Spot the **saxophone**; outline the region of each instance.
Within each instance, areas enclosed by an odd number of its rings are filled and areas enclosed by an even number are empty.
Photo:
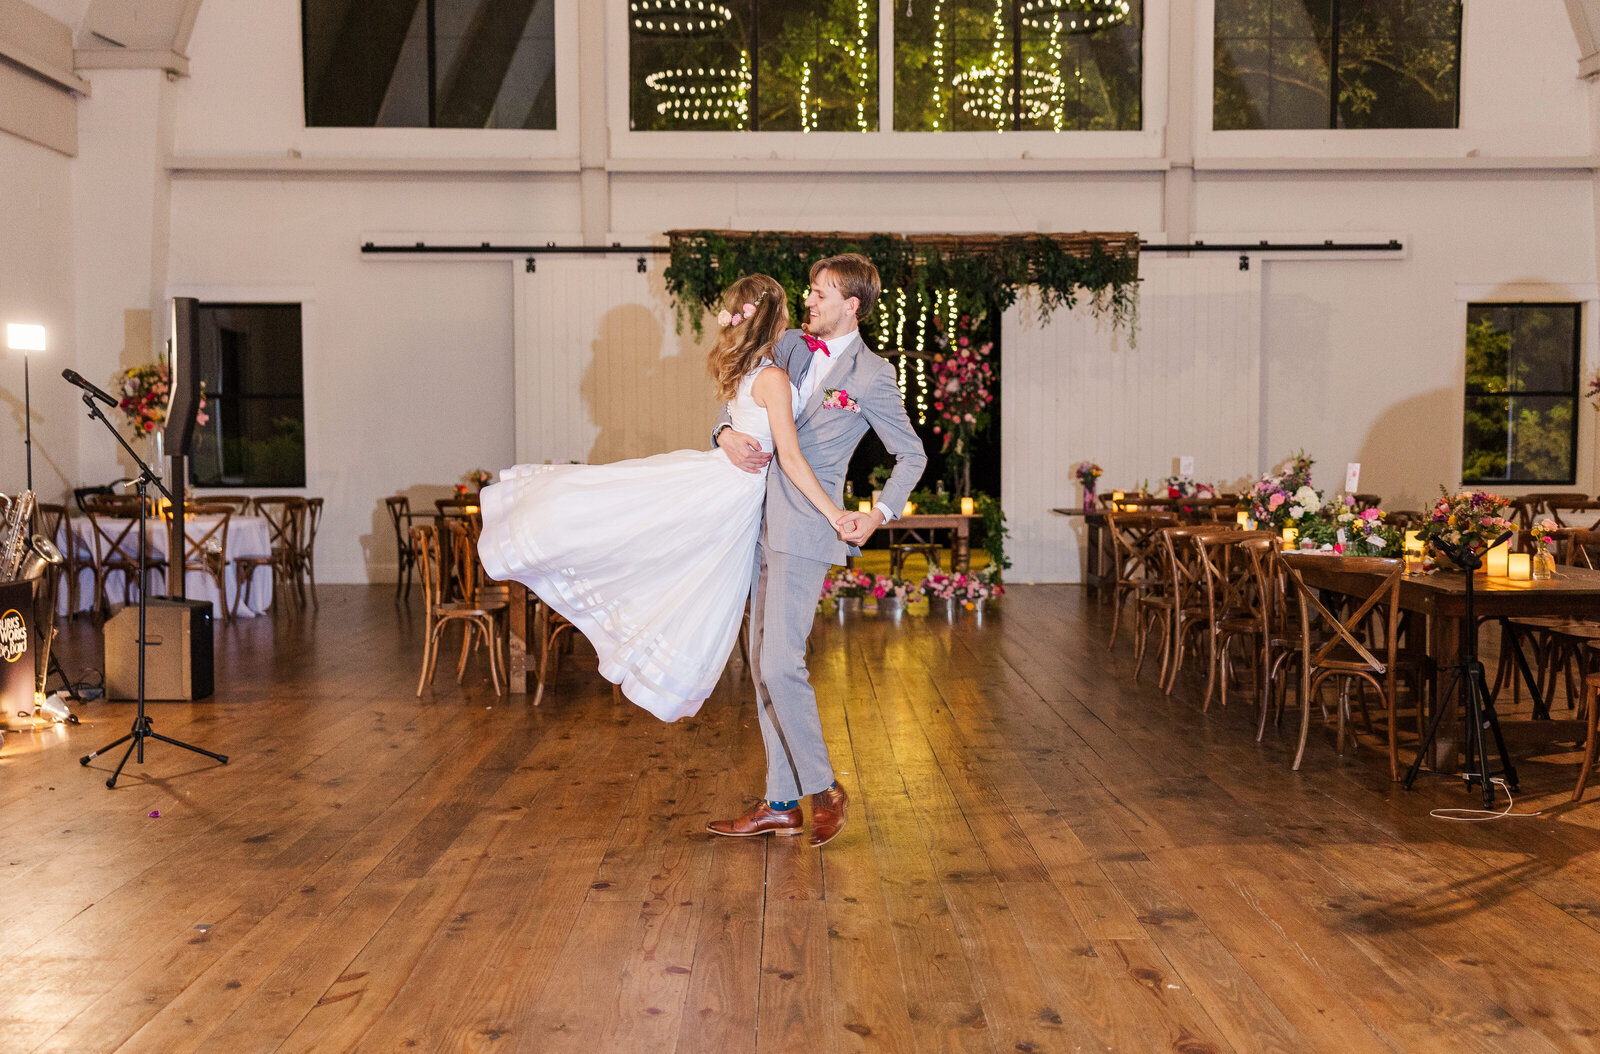
[[[5,523],[0,529],[0,581],[9,581],[17,578],[24,557],[31,547],[31,523],[36,501],[33,490],[25,490],[8,502]]]

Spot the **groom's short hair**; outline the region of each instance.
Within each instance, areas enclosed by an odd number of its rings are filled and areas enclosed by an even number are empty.
[[[825,271],[831,276],[836,286],[845,298],[854,297],[858,299],[857,320],[864,320],[873,312],[881,292],[881,278],[875,265],[864,256],[854,253],[845,253],[820,260],[813,264],[808,275],[812,286],[817,283],[819,274]]]

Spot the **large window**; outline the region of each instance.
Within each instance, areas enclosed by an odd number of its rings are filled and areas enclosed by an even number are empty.
[[[872,131],[878,129],[878,0],[629,0],[630,80],[630,123],[635,130]]]
[[[1469,483],[1574,483],[1579,391],[1580,304],[1574,303],[1469,304],[1467,317],[1463,468],[1462,479]]]
[[[1458,126],[1461,0],[1215,0],[1214,129],[1451,128]]]
[[[200,372],[205,388],[207,423],[197,428],[190,467],[190,482],[199,486],[302,487],[306,483],[305,460],[301,310],[300,304],[201,303],[199,335]]]
[[[307,126],[555,129],[554,0],[302,0],[305,108]]]
[[[909,131],[1136,130],[1141,127],[1142,51],[1142,5],[1140,0],[917,0],[907,5],[895,4],[894,104],[896,129]]]

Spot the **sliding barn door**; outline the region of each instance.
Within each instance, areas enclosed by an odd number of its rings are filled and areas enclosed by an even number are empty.
[[[1002,500],[1010,531],[1008,553],[1015,564],[1008,577],[1015,582],[1075,582],[1083,580],[1084,520],[1053,515],[1050,509],[1082,504],[1072,467],[1085,459],[1103,466],[1102,490],[1135,488],[1146,479],[1152,484],[1177,471],[1177,458],[1192,455],[1197,481],[1240,485],[1260,473],[1260,268],[1240,272],[1235,259],[1167,259],[1148,254],[1140,259],[1141,287],[1136,346],[1082,309],[1058,312],[1041,326],[1032,305],[1024,301],[1005,313],[1002,334]]]
[[[672,306],[663,286],[659,261],[640,274],[635,256],[542,257],[531,274],[518,261],[514,278],[516,457],[519,463],[568,462],[603,463],[676,449],[707,447],[717,411],[703,357],[711,335],[676,334]]]

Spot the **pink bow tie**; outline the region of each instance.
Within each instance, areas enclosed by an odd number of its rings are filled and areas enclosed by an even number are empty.
[[[802,334],[805,341],[809,349],[813,352],[820,351],[826,356],[831,357],[831,353],[825,341],[817,338],[809,334]]]

